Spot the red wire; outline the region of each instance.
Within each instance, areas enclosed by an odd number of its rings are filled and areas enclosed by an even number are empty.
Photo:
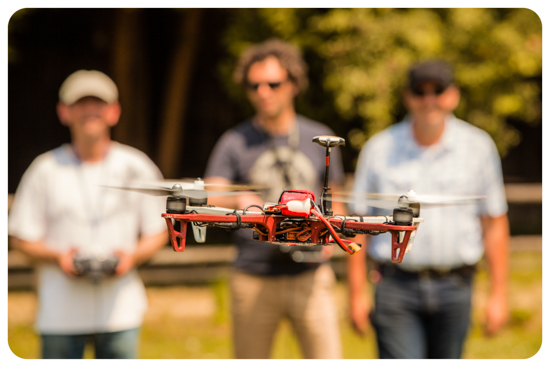
[[[352,255],[356,253],[357,251],[355,250],[350,246],[345,245],[342,239],[339,238],[339,237],[330,223],[318,212],[314,209],[313,210],[312,208],[311,213],[317,216],[325,225],[329,231],[330,231],[333,238],[338,245],[344,250]],[[350,243],[352,243],[351,240]]]
[[[354,243],[350,241],[342,240],[335,231],[331,224],[317,211],[313,208],[311,208],[311,213],[317,216],[323,223],[330,232],[335,242],[345,251],[352,255],[356,253],[362,246],[358,243]],[[278,205],[270,208],[270,210],[279,209],[283,207],[289,207],[283,203]],[[348,246],[343,242],[347,242],[352,245]]]

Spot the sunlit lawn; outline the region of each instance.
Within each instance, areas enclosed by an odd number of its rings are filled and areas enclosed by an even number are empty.
[[[160,287],[148,288],[150,306],[142,330],[140,358],[182,358],[203,359],[232,358],[231,331],[229,312],[229,295],[226,281],[221,281],[213,285],[200,287]],[[476,278],[474,298],[473,324],[465,347],[464,358],[521,359],[533,356],[541,346],[542,338],[542,257],[540,252],[513,253],[511,264],[512,272],[510,291],[511,320],[507,328],[496,337],[488,338],[484,336],[482,327],[485,292],[488,288],[487,273],[483,268]],[[32,292],[10,292],[8,296],[8,342],[14,354],[22,358],[37,358],[39,354],[39,341],[32,328],[32,320],[37,300]],[[342,341],[344,357],[353,359],[376,358],[376,347],[372,329],[364,340],[357,336],[351,328],[347,316],[347,293],[345,283],[339,283],[336,292],[340,313]],[[283,322],[278,331],[272,357],[282,359],[301,358],[299,347],[288,323]],[[87,349],[85,357],[93,357],[93,353]]]

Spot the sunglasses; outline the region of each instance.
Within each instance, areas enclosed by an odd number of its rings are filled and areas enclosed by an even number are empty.
[[[270,89],[274,90],[280,87],[283,83],[287,81],[287,80],[279,82],[257,83],[248,83],[247,86],[250,90],[257,91],[258,89],[261,84],[267,84],[270,88]]]
[[[445,92],[446,88],[437,87],[433,92],[428,92],[423,89],[411,89],[412,94],[416,96],[421,97],[428,95],[434,95],[439,96]]]

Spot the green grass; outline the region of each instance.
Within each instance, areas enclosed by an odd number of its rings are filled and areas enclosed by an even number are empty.
[[[232,359],[231,327],[229,311],[229,293],[227,281],[221,280],[211,285],[202,287],[186,287],[148,288],[150,309],[141,331],[140,358],[153,359]],[[507,326],[499,335],[489,338],[483,334],[483,307],[486,300],[486,292],[489,286],[487,272],[484,265],[476,277],[473,300],[472,326],[466,342],[463,357],[477,359],[525,359],[537,354],[542,342],[542,258],[540,252],[514,253],[511,259],[510,303],[511,318]],[[8,342],[14,354],[22,358],[39,358],[39,340],[33,330],[32,321],[36,300],[33,292],[8,292]],[[336,293],[339,310],[344,359],[363,359],[376,358],[376,345],[373,330],[369,330],[366,338],[360,338],[352,329],[348,320],[346,303],[347,295],[345,282],[337,284]],[[299,346],[288,322],[283,321],[278,329],[271,357],[281,359],[301,358]],[[186,310],[196,306],[196,313],[178,314],[173,310]],[[93,358],[93,352],[87,348],[85,358]],[[203,311],[211,304],[211,311]]]

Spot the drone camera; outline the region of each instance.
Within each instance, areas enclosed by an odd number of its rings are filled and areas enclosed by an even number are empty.
[[[412,225],[413,219],[413,209],[409,208],[402,207],[400,208],[395,208],[393,212],[393,220],[396,225]]]

